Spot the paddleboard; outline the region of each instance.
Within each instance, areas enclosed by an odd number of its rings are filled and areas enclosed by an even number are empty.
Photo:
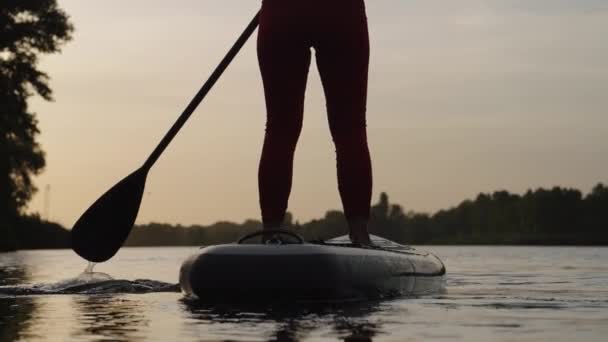
[[[307,242],[282,239],[263,244],[232,243],[205,247],[184,261],[180,270],[180,284],[182,291],[191,297],[205,301],[260,300],[347,300],[372,299],[408,295],[418,295],[442,292],[444,288],[446,270],[441,260],[435,255],[376,236],[372,236],[373,247],[354,246],[346,235],[337,238],[320,242]]]

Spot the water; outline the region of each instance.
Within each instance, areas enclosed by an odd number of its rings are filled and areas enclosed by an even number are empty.
[[[455,247],[434,246],[425,248],[438,254],[445,262],[448,272],[446,293],[432,296],[357,303],[322,305],[292,305],[244,307],[225,306],[205,307],[188,301],[172,286],[176,283],[179,264],[197,248],[124,248],[111,262],[95,265],[94,284],[101,280],[104,286],[88,288],[90,279],[81,274],[88,265],[69,250],[49,251],[24,251],[0,254],[0,322],[0,340],[65,340],[88,341],[108,340],[199,341],[229,340],[234,341],[442,341],[450,340],[473,341],[605,341],[608,334],[608,248],[542,247]],[[75,284],[86,287],[75,288]]]

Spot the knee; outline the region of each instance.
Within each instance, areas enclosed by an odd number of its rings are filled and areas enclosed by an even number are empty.
[[[367,138],[366,129],[364,125],[362,126],[350,126],[342,127],[339,129],[332,129],[332,137],[338,153],[348,153],[350,152],[358,154],[362,152],[367,150]]]
[[[278,150],[290,151],[294,152],[301,130],[301,124],[287,122],[273,121],[269,120],[266,125],[265,138],[265,145],[269,145]]]

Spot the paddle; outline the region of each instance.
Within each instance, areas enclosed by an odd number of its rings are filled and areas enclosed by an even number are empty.
[[[146,178],[151,168],[194,111],[210,90],[255,30],[258,24],[259,12],[252,20],[223,59],[188,105],[145,162],[141,167],[116,184],[92,204],[77,221],[71,231],[72,248],[78,255],[92,262],[103,262],[108,260],[116,254],[128,236],[133,226],[138,213],[144,190]]]

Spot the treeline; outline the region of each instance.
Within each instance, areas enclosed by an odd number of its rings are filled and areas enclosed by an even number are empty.
[[[58,248],[69,248],[69,231],[64,228],[59,224],[42,220],[38,215],[32,215],[28,216],[23,216],[0,222],[0,251],[11,251],[19,249],[35,249]]]
[[[480,194],[473,200],[466,200],[456,207],[429,215],[410,212],[406,213],[397,205],[389,205],[387,196],[383,194],[380,203],[374,206],[373,213],[372,231],[394,240],[416,244],[521,244],[544,245],[608,245],[608,187],[598,183],[586,197],[579,190],[556,187],[548,190],[544,189],[529,190],[523,195],[512,194],[506,191],[499,191],[489,194]]]
[[[501,191],[480,194],[473,200],[466,200],[456,207],[431,214],[408,211],[398,204],[390,204],[387,193],[382,193],[378,202],[372,206],[370,228],[371,233],[402,243],[415,244],[520,244],[547,245],[608,245],[608,187],[598,183],[589,194],[583,195],[578,189],[560,188],[530,190],[522,195]],[[261,229],[261,221],[249,220],[243,223],[221,222],[208,226],[195,226],[187,227],[156,223],[138,226],[132,232],[127,242],[130,246],[193,245],[207,245],[234,241],[246,233]],[[323,218],[304,223],[294,222],[291,215],[287,215],[285,227],[299,233],[309,240],[324,239],[347,234],[347,227],[343,212],[329,210]]]
[[[480,194],[473,200],[466,200],[455,207],[430,214],[406,211],[401,205],[390,203],[387,193],[382,193],[378,202],[371,207],[370,233],[406,244],[479,244],[548,245],[608,245],[608,187],[598,183],[586,196],[576,189],[556,187],[549,189],[530,190],[522,195],[501,191]],[[134,246],[175,246],[208,245],[235,241],[245,234],[262,228],[261,221],[248,220],[242,223],[222,221],[208,226],[188,226],[152,223],[135,227],[125,245]],[[58,248],[69,248],[69,231],[55,223],[45,221],[34,215],[22,217],[12,221],[0,220],[0,251],[20,249]],[[342,211],[327,211],[323,218],[303,223],[294,220],[291,214],[287,215],[284,226],[302,235],[308,240],[320,240],[347,234],[347,225]]]

